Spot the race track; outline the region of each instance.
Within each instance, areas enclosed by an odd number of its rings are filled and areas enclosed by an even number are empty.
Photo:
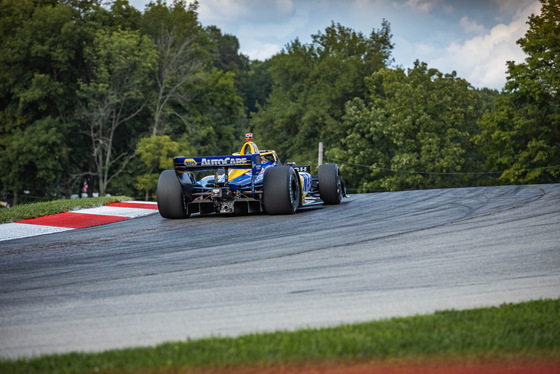
[[[0,242],[0,358],[9,358],[75,351],[95,351],[217,335],[236,335],[249,332],[322,326],[428,312],[452,308],[461,309],[534,299],[560,297],[560,185],[541,185],[435,190],[353,195],[338,206],[320,206],[308,208],[290,216],[197,216],[184,220],[164,220],[157,214],[96,227]]]

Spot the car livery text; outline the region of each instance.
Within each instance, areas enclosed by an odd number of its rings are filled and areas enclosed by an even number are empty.
[[[227,157],[225,158],[203,158],[201,159],[199,164],[203,166],[225,166],[241,164],[250,164],[251,162],[249,158],[244,157],[242,158]]]
[[[187,169],[194,168],[222,168],[226,167],[239,168],[249,168],[261,163],[260,156],[256,155],[246,156],[239,156],[236,155],[232,156],[202,157],[178,157],[174,158],[174,164],[178,167],[186,167]],[[255,165],[253,165],[253,159],[254,157]]]
[[[182,164],[186,166],[226,166],[247,165],[251,165],[251,158],[242,156],[228,156],[226,157],[201,157],[185,158],[181,160],[181,158],[175,160]]]

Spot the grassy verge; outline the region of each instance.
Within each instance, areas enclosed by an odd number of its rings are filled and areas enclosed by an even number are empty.
[[[397,318],[329,328],[247,335],[237,338],[213,338],[161,344],[151,348],[138,348],[108,351],[96,354],[76,353],[41,357],[35,359],[0,362],[0,373],[90,373],[94,372],[111,373],[133,373],[178,372],[196,369],[231,369],[250,366],[268,367],[329,362],[337,363],[392,359],[468,358],[525,357],[532,359],[542,357],[558,359],[560,355],[560,299],[534,301],[516,304],[507,304],[497,307],[459,311],[446,311],[406,318]]]
[[[0,209],[0,223],[4,223],[13,222],[25,219],[35,218],[52,214],[55,214],[79,209],[96,207],[120,201],[131,200],[130,198],[121,196],[117,197],[103,197],[52,201],[19,205],[5,209]]]

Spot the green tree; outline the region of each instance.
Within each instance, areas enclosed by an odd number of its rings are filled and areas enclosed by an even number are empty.
[[[167,134],[173,130],[170,121],[177,121],[182,124],[186,123],[187,112],[184,106],[193,100],[193,87],[204,78],[203,68],[205,55],[199,46],[204,38],[203,31],[198,22],[196,10],[198,6],[196,2],[188,6],[184,1],[174,1],[172,5],[168,7],[163,1],[159,0],[155,3],[150,3],[147,7],[143,21],[143,29],[152,39],[157,49],[157,59],[152,103],[153,113],[153,122],[151,128],[151,135]]]
[[[148,78],[153,71],[156,58],[155,46],[147,36],[143,36],[137,31],[112,31],[99,30],[92,45],[85,49],[86,60],[91,68],[90,76],[88,80],[80,82],[78,94],[82,101],[81,119],[83,124],[83,128],[88,138],[89,148],[94,167],[94,173],[98,179],[100,195],[104,195],[108,185],[112,179],[124,170],[134,153],[129,148],[116,153],[117,130],[124,124],[128,123],[141,113],[146,105],[145,91]]]
[[[233,73],[239,75],[244,71],[248,70],[249,61],[247,56],[239,53],[240,44],[236,36],[228,34],[222,34],[221,30],[215,26],[210,26],[205,28],[210,43],[208,48],[210,53],[213,66],[220,70]]]
[[[483,107],[483,112],[486,113],[493,111],[495,107],[495,103],[497,99],[500,95],[500,93],[498,90],[487,88],[478,88],[477,91],[480,95],[483,101],[484,106]]]
[[[36,195],[50,196],[53,191],[63,190],[67,196],[85,177],[95,173],[101,195],[108,191],[111,180],[126,184],[128,192],[135,183],[125,168],[133,156],[137,139],[148,134],[165,134],[174,139],[187,139],[196,152],[230,152],[244,125],[243,105],[240,75],[245,74],[248,62],[246,57],[238,53],[239,44],[234,36],[224,35],[216,28],[208,32],[198,23],[198,3],[176,0],[169,6],[162,0],[151,1],[143,14],[132,8],[127,0],[102,1],[98,0],[1,0],[0,5],[0,166],[0,190],[21,194],[22,189],[38,188]],[[28,143],[37,145],[34,149],[51,146],[53,151],[39,151],[40,163],[22,156],[21,139],[29,140],[33,133],[37,137]],[[38,164],[51,172],[52,176],[40,171]],[[134,172],[141,169],[142,163],[136,162]]]
[[[129,4],[128,0],[114,0],[110,6],[110,12],[107,13],[108,18],[107,25],[114,29],[133,30],[138,30],[141,24],[142,16],[141,12]]]
[[[217,27],[202,28],[198,21],[198,3],[194,2],[188,5],[183,1],[176,1],[170,7],[161,1],[149,4],[144,15],[143,30],[152,37],[157,47],[158,55],[153,103],[154,122],[151,131],[151,135],[168,135],[174,140],[188,135],[189,143],[198,153],[214,154],[231,151],[231,145],[235,140],[243,113],[243,103],[237,92],[235,85],[238,59],[231,57],[237,53],[238,46],[237,39],[232,36],[223,36]]]
[[[188,136],[189,142],[199,154],[229,154],[241,147],[235,140],[240,137],[241,131],[238,127],[243,116],[243,101],[237,94],[234,84],[234,73],[226,72],[213,68],[208,74],[203,84],[197,85],[193,101],[187,105],[188,113],[188,125],[183,133]]]
[[[56,118],[56,130],[63,134],[67,151],[65,158],[55,151],[42,154],[43,158],[52,158],[52,162],[60,162],[64,169],[62,178],[57,178],[57,183],[65,185],[67,195],[84,159],[80,150],[84,140],[76,129],[75,113],[77,105],[76,91],[78,78],[83,74],[83,48],[91,39],[91,14],[103,11],[96,1],[75,5],[70,2],[62,4],[56,1],[35,2],[27,0],[20,1],[4,0],[0,4],[0,159],[15,159],[11,152],[18,152],[12,143],[18,139],[18,135],[29,133],[28,127],[48,118]],[[45,196],[51,185],[45,180],[35,179],[36,195]],[[21,167],[9,172],[15,179],[16,170],[22,173],[18,178],[22,181],[29,180],[29,174]],[[9,175],[3,169],[0,178],[3,188],[8,188],[9,182],[2,177]],[[44,122],[54,124],[55,120]]]
[[[157,187],[158,178],[162,170],[173,169],[173,157],[180,155],[188,155],[193,153],[194,151],[188,144],[185,137],[179,142],[172,141],[170,136],[153,136],[144,138],[139,141],[136,149],[136,153],[141,159],[148,169],[148,172],[139,176],[137,186],[139,190],[145,191],[145,200],[150,199],[150,192],[155,192]]]
[[[476,139],[481,149],[487,157],[487,167],[491,170],[504,170],[500,177],[502,183],[524,184],[529,183],[556,183],[560,181],[560,100],[558,96],[560,89],[560,0],[542,0],[541,14],[529,16],[529,29],[523,38],[519,39],[517,43],[527,55],[524,63],[508,62],[508,75],[506,85],[502,94],[497,100],[495,110],[484,116],[481,122],[482,132]]]
[[[389,22],[383,21],[381,29],[372,31],[369,37],[339,24],[333,24],[323,32],[313,35],[313,43],[305,46],[296,39],[281,52],[269,61],[274,84],[268,101],[253,119],[256,136],[261,138],[266,148],[276,149],[281,155],[297,162],[314,162],[317,145],[322,140],[327,148],[338,145],[342,134],[340,128],[346,102],[356,97],[363,97],[368,93],[364,78],[391,63],[392,46]]]
[[[245,78],[245,81],[241,88],[241,95],[244,100],[244,104],[246,111],[248,117],[257,112],[259,108],[265,104],[272,91],[273,81],[270,71],[270,63],[268,60],[263,62],[258,60],[254,60],[250,62],[250,67]]]
[[[208,50],[210,54],[212,66],[222,71],[234,74],[234,84],[237,93],[243,100],[246,117],[241,125],[247,127],[247,120],[250,116],[250,113],[256,111],[255,104],[255,95],[262,95],[262,91],[268,95],[270,91],[270,79],[267,83],[261,79],[263,75],[259,74],[262,70],[255,70],[253,66],[259,66],[261,62],[257,61],[251,62],[247,56],[239,52],[240,45],[238,39],[234,35],[222,34],[221,30],[215,26],[210,26],[205,28],[209,41]]]
[[[23,130],[19,128],[15,129],[8,140],[7,145],[0,158],[0,166],[2,170],[2,180],[5,188],[13,192],[13,206],[18,204],[18,191],[29,190],[35,198],[49,198],[48,194],[60,195],[61,191],[55,187],[62,177],[66,167],[67,153],[63,126],[59,120],[48,117],[44,119],[35,121]],[[54,188],[44,187],[54,185]]]
[[[367,101],[357,97],[347,104],[342,130],[348,132],[340,147],[328,150],[326,154],[329,158],[348,161],[342,167],[349,184],[358,188],[361,193],[379,190],[395,190],[461,186],[468,181],[468,172],[476,171],[477,159],[472,137],[477,131],[476,122],[481,115],[482,103],[480,96],[470,84],[454,74],[443,74],[435,69],[429,69],[427,64],[416,61],[415,66],[406,73],[401,69],[382,69],[367,79],[370,95]]]

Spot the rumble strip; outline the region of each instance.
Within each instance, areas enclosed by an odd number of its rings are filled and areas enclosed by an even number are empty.
[[[0,224],[0,242],[15,239],[82,228],[110,223],[151,214],[155,213],[157,210],[157,202],[131,201],[125,202],[115,203],[95,208],[84,209],[42,217],[24,220],[12,223]]]

